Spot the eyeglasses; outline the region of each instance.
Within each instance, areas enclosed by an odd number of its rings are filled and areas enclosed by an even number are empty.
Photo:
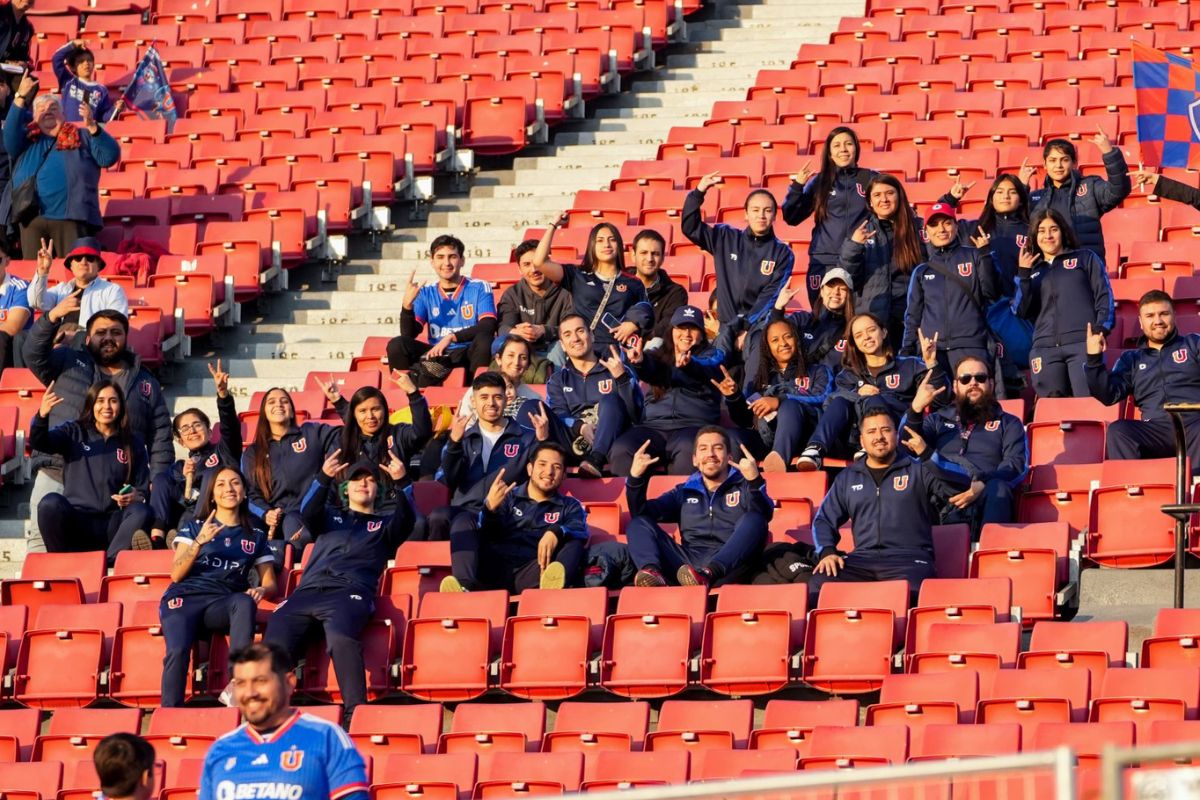
[[[187,425],[181,425],[177,428],[177,432],[180,434],[203,432],[207,427],[201,421]]]
[[[969,373],[958,376],[957,381],[964,386],[969,385],[973,382],[981,384],[985,384],[990,380],[990,376],[986,373]]]

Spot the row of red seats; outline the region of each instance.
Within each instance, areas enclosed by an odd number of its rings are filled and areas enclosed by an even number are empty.
[[[1187,3],[1158,4],[1147,6],[1126,6],[1109,9],[1029,11],[991,10],[985,2],[976,13],[940,15],[921,14],[883,15],[867,17],[843,17],[836,32],[830,36],[831,43],[877,39],[900,41],[910,38],[935,38],[989,40],[1002,39],[1015,35],[1063,34],[1084,32],[1138,34],[1146,32],[1165,33],[1196,30],[1200,17],[1193,18]]]

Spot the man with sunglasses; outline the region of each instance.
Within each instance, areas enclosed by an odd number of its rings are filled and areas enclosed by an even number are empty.
[[[976,533],[986,523],[1004,523],[1014,521],[1014,489],[1028,472],[1028,451],[1023,422],[1014,415],[1004,412],[995,396],[994,380],[988,365],[978,357],[966,357],[957,365],[953,384],[954,402],[925,415],[940,390],[919,389],[903,424],[915,435],[909,448],[917,457],[928,458],[934,450],[945,460],[955,462],[967,471],[971,479],[970,488],[950,497],[942,514],[942,523],[969,522]]]
[[[46,288],[53,257],[53,244],[44,238],[37,254],[37,270],[28,289],[29,306],[49,312],[73,294],[76,298],[60,321],[85,324],[97,312],[103,310],[116,311],[127,317],[129,313],[128,300],[122,287],[101,277],[99,272],[103,269],[102,248],[97,238],[84,237],[75,241],[64,260],[65,266],[72,272],[73,280],[62,282],[53,287]]]

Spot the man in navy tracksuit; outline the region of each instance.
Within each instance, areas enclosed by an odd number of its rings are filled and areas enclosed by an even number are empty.
[[[666,586],[666,575],[672,575],[679,585],[712,585],[735,580],[763,548],[774,509],[754,458],[743,444],[736,467],[731,465],[731,439],[720,426],[705,426],[697,433],[692,459],[697,471],[681,484],[657,499],[646,501],[647,469],[657,460],[641,448],[635,456],[626,485],[626,496],[632,518],[626,531],[629,552],[638,570],[634,580],[636,586]],[[681,542],[677,543],[657,523],[677,523]]]
[[[342,695],[347,726],[355,708],[367,700],[361,634],[374,612],[374,599],[383,570],[412,529],[415,514],[405,495],[399,494],[394,513],[382,517],[373,513],[379,491],[378,465],[366,460],[357,461],[347,472],[347,508],[328,505],[337,474],[347,467],[339,461],[339,451],[329,457],[305,494],[301,512],[307,529],[316,538],[298,587],[271,615],[264,639],[280,643],[296,660],[301,654],[309,630],[320,624]]]
[[[1092,141],[1101,152],[1107,177],[1083,176],[1076,168],[1078,161],[1075,146],[1067,139],[1052,139],[1045,144],[1043,152],[1046,182],[1042,188],[1030,191],[1030,215],[1047,208],[1058,210],[1072,225],[1081,247],[1093,250],[1103,263],[1106,257],[1101,216],[1117,207],[1131,192],[1132,186],[1127,165],[1121,150],[1113,145],[1103,131],[1099,131]]]
[[[1139,320],[1144,335],[1137,348],[1123,353],[1110,373],[1105,367],[1103,355],[1105,344],[1102,333],[1089,330],[1085,371],[1092,396],[1109,406],[1118,403],[1131,395],[1142,417],[1108,423],[1106,443],[1108,458],[1135,459],[1170,457],[1176,452],[1173,424],[1163,409],[1165,403],[1200,402],[1200,334],[1179,334],[1176,329],[1172,298],[1164,291],[1152,290],[1139,299]],[[1188,454],[1194,475],[1200,469],[1200,416],[1185,413],[1184,419]]]
[[[559,342],[567,360],[564,366],[552,373],[546,385],[546,395],[551,413],[551,437],[570,452],[581,453],[580,473],[582,477],[600,477],[613,443],[618,435],[640,420],[643,398],[637,381],[614,346],[603,359],[594,353],[594,340],[585,318],[570,312],[559,323]]]
[[[777,238],[772,228],[778,209],[775,198],[765,190],[752,190],[745,202],[747,228],[742,230],[724,224],[713,226],[703,223],[701,209],[706,192],[722,180],[717,172],[703,177],[685,199],[681,222],[682,231],[689,240],[713,256],[717,280],[715,292],[721,329],[714,346],[731,354],[737,351],[737,334],[756,329],[766,320],[782,287],[786,286],[794,268],[794,254],[791,247]]]
[[[554,442],[542,442],[534,446],[526,464],[527,482],[507,484],[499,472],[490,486],[480,515],[460,515],[454,521],[451,531],[452,574],[443,579],[440,589],[444,592],[503,589],[515,594],[530,588],[555,589],[577,584],[582,570],[588,533],[585,510],[579,501],[560,492],[566,469],[566,449]]]
[[[549,438],[549,421],[545,418],[543,429],[531,431],[504,415],[506,385],[500,373],[483,372],[472,381],[472,405],[478,421],[467,427],[468,416],[458,415],[453,422],[437,476],[451,491],[450,506],[434,509],[428,516],[429,538],[435,540],[448,540],[454,517],[462,514],[477,515],[483,508],[484,499],[497,474],[503,473],[505,483],[515,483],[524,474],[529,455],[536,442]],[[530,419],[537,422],[539,415],[531,415]]]
[[[1014,489],[1028,473],[1028,451],[1025,428],[1021,420],[1001,409],[994,392],[995,384],[989,364],[977,358],[969,357],[959,362],[953,384],[954,402],[939,409],[931,401],[936,395],[919,391],[901,427],[917,432],[927,447],[912,451],[920,458],[929,458],[935,450],[947,461],[955,462],[967,471],[971,479],[970,488],[949,499],[949,507],[943,510],[941,521],[945,524],[963,521],[970,523],[976,532],[986,523],[1012,523],[1014,514]],[[932,406],[932,413],[924,414]]]
[[[818,560],[808,587],[815,595],[826,581],[872,581],[907,580],[914,598],[921,581],[935,575],[932,529],[940,504],[968,487],[968,475],[952,464],[945,464],[936,452],[930,461],[918,461],[897,452],[898,436],[895,420],[887,410],[877,405],[867,412],[861,423],[861,445],[867,456],[855,461],[838,475],[820,506],[813,523],[813,538]],[[839,527],[851,520],[854,550],[847,555],[838,550]]]
[[[937,337],[938,357],[945,374],[952,374],[955,365],[967,356],[983,359],[990,363],[990,335],[985,311],[1001,295],[990,252],[990,241],[986,233],[972,239],[973,248],[959,244],[957,219],[953,207],[946,203],[935,203],[925,223],[925,233],[930,245],[928,260],[914,269],[910,278],[901,355],[919,354],[919,332],[927,337]]]

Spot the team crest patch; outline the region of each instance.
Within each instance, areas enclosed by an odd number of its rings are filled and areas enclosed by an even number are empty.
[[[1187,362],[1188,358],[1188,352],[1186,348],[1180,348],[1172,353],[1173,362],[1181,364]]]
[[[129,461],[129,457],[127,451],[123,448],[118,448],[116,451],[116,457],[119,463],[123,464],[127,464]]]
[[[298,771],[302,765],[304,754],[302,750],[293,749],[281,753],[280,760],[280,766],[284,771],[293,772]]]
[[[552,524],[557,523],[560,517],[560,512],[546,512],[544,515],[544,522],[547,524]]]
[[[1027,235],[1016,235],[1015,240],[1017,245],[1019,249],[1023,249],[1026,246],[1028,239]]]
[[[468,320],[474,318],[475,311],[472,304],[463,304],[461,307],[461,315],[464,320]]]
[[[1042,361],[1041,357],[1031,358],[1030,363],[1032,372],[1036,374],[1041,372],[1042,366]]]
[[[167,607],[172,610],[176,610],[182,607],[183,603],[183,597],[176,597],[167,601]]]
[[[772,260],[763,260],[760,265],[760,273],[765,276],[768,276],[772,274],[776,265],[776,262]]]
[[[809,288],[813,290],[819,289],[820,285],[820,276],[816,275],[809,275],[808,280]]]
[[[1004,357],[1005,353],[1005,349],[1003,343],[997,340],[996,345],[996,353],[997,357]]]
[[[957,264],[957,268],[958,274],[963,277],[970,277],[973,270],[973,264],[969,262]]]
[[[899,492],[907,489],[909,481],[909,476],[906,475],[894,477],[893,482],[894,489]]]
[[[847,341],[844,339],[840,339],[836,344],[834,349],[839,352],[844,352],[846,347]]]
[[[1000,426],[1000,420],[993,420],[987,422],[984,427],[986,431],[993,432],[999,430]]]
[[[305,439],[301,439],[297,441],[292,443],[292,448],[295,453],[299,454],[305,452],[307,448],[307,443]]]
[[[856,189],[858,194],[862,197],[866,197],[865,191],[863,185],[860,183],[856,183]]]
[[[795,379],[795,385],[800,389],[806,391],[810,388],[811,380],[807,375],[803,377],[799,377]]]
[[[628,288],[626,284],[622,283],[618,283],[615,287],[616,291],[623,293],[627,291]]]
[[[217,466],[220,460],[218,454],[214,452],[206,459],[204,463],[205,467],[210,468]]]
[[[890,374],[885,377],[885,384],[887,388],[892,389],[898,388],[900,384],[900,374]]]
[[[612,387],[612,379],[606,379],[598,382],[598,389],[601,394],[607,394],[611,393]]]
[[[367,521],[367,531],[371,533],[377,532],[381,529],[382,525],[382,520],[376,520],[372,521]]]
[[[241,547],[244,552],[248,554],[253,554],[255,551],[255,543],[249,540],[243,539],[241,542]]]
[[[1074,269],[1078,267],[1078,258],[1073,258],[1071,259],[1065,259],[1063,262],[1063,267],[1066,269]]]
[[[394,436],[388,435],[386,444],[388,450],[392,450],[394,447]]]
[[[1079,185],[1076,194],[1077,197],[1083,197],[1087,195],[1088,191],[1088,187],[1086,183]]]
[[[148,381],[142,381],[140,387],[141,392],[144,396],[149,397],[152,392],[152,387]]]
[[[740,499],[740,490],[739,490],[728,493],[725,497],[725,503],[727,507],[735,507],[739,505]]]
[[[520,444],[511,443],[504,445],[503,452],[506,458],[515,458],[519,454],[520,448]]]

